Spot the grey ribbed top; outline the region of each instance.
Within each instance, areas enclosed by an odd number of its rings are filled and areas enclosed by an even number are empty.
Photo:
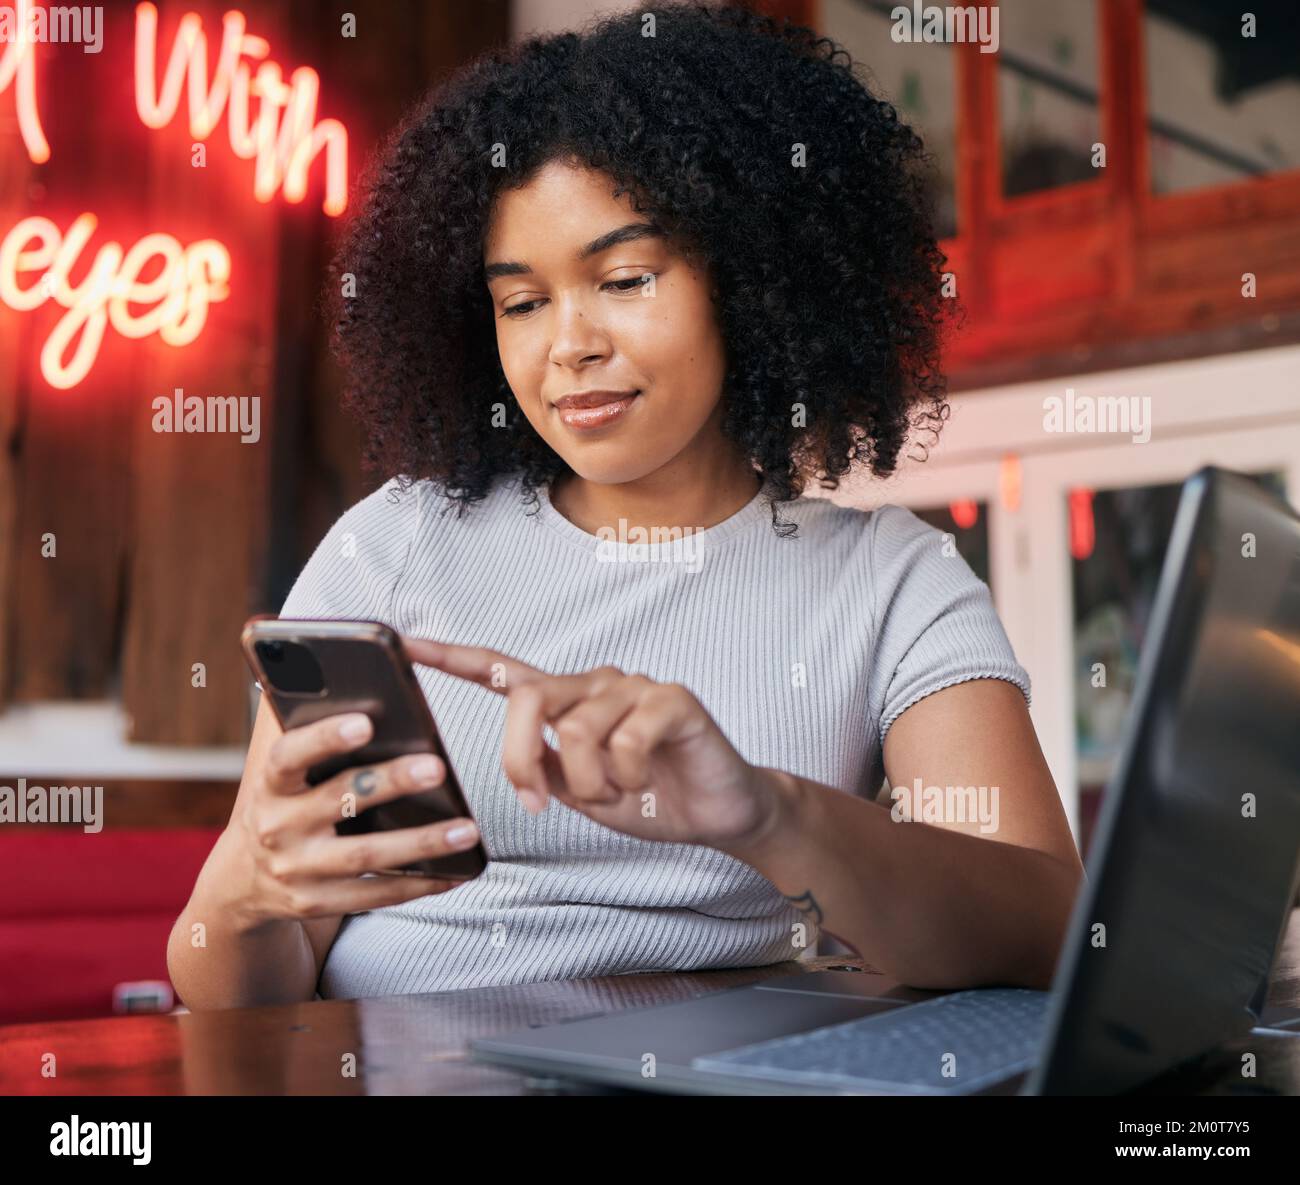
[[[434,484],[420,481],[404,495],[392,480],[345,511],[319,544],[281,608],[281,616],[380,620],[409,635],[492,648],[554,673],[575,673],[606,664],[690,688],[743,756],[754,764],[784,769],[850,793],[874,797],[884,778],[880,745],[893,720],[926,694],[966,680],[989,677],[1012,681],[1029,699],[1029,677],[1016,660],[985,586],[939,532],[900,506],[866,512],[807,497],[779,506],[781,518],[799,524],[794,539],[774,534],[766,490],[722,523],[676,542],[613,546],[564,519],[541,490],[539,505],[525,502],[516,479],[509,478],[459,519]],[[638,839],[608,829],[555,800],[536,818],[523,809],[499,765],[506,699],[490,691],[418,664],[416,668],[491,859],[482,876],[445,894],[346,917],[324,966],[318,990],[325,998],[385,995],[621,973],[766,965],[814,951],[817,936],[771,882],[741,861],[711,848]]]

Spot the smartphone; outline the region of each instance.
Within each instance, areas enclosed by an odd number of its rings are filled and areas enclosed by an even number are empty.
[[[380,622],[276,618],[272,615],[256,615],[247,621],[240,636],[243,652],[279,723],[285,731],[334,715],[361,711],[373,721],[373,735],[365,745],[316,764],[307,772],[306,782],[313,786],[347,769],[418,753],[433,753],[442,760],[447,771],[443,785],[372,806],[335,822],[336,834],[351,835],[421,826],[456,817],[473,817],[425,698],[396,630]],[[378,872],[470,881],[486,868],[487,854],[481,840],[475,848]]]

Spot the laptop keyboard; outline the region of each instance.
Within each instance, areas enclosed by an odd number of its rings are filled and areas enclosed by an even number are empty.
[[[696,1058],[690,1064],[698,1070],[828,1089],[877,1089],[903,1093],[958,1094],[983,1088],[1029,1068],[1038,1059],[1050,993],[1020,988],[966,990],[846,1022]]]

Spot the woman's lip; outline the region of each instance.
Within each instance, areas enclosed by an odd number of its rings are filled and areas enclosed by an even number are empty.
[[[590,408],[557,408],[557,413],[562,422],[568,427],[585,430],[601,427],[620,419],[640,395],[639,391],[629,396]]]
[[[562,408],[593,408],[639,393],[640,389],[593,389],[583,392],[567,395],[555,401],[555,406]]]

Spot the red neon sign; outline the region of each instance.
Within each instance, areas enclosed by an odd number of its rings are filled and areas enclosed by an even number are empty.
[[[974,527],[978,520],[978,504],[972,500],[959,500],[949,503],[949,512],[958,528],[964,530]]]
[[[94,213],[82,213],[64,233],[48,218],[29,216],[0,239],[0,301],[18,311],[32,311],[52,299],[66,310],[41,349],[40,366],[46,381],[59,390],[75,386],[90,371],[109,323],[123,337],[140,338],[154,333],[176,347],[193,342],[205,325],[209,304],[228,299],[231,262],[227,247],[213,238],[184,245],[168,234],[146,234],[128,250],[112,240],[100,246],[86,278],[74,288],[67,279],[98,224]],[[311,164],[323,153],[325,174],[324,212],[337,217],[347,206],[347,131],[339,120],[316,118],[320,81],[316,71],[301,66],[285,81],[265,39],[247,33],[244,14],[231,10],[224,15],[220,49],[212,76],[208,76],[208,42],[199,15],[190,12],[181,19],[159,84],[157,73],[157,8],[148,2],[137,4],[134,63],[136,110],[147,128],[167,127],[179,110],[182,86],[186,91],[190,135],[207,140],[225,115],[231,149],[239,158],[254,161],[254,197],[265,204],[280,190],[291,204],[305,200]],[[13,85],[19,130],[32,163],[43,164],[51,157],[38,112],[33,42],[27,35],[31,0],[16,0],[16,37],[0,52],[0,94]],[[156,256],[163,263],[158,276],[146,282],[139,279]],[[37,278],[24,288],[18,278],[25,273]],[[131,305],[153,306],[145,313],[132,313]]]
[[[36,81],[33,43],[26,34],[29,29],[29,0],[17,0],[15,21],[17,36],[7,43],[0,57],[0,94],[16,81],[15,99],[20,132],[32,163],[42,164],[50,158],[50,147],[45,138],[40,121],[36,98]]]
[[[1070,551],[1073,559],[1081,561],[1091,557],[1095,544],[1095,525],[1093,505],[1094,492],[1087,488],[1070,489],[1068,494]]]
[[[188,13],[180,21],[159,89],[156,70],[158,9],[150,2],[137,5],[134,72],[136,107],[143,124],[152,129],[166,127],[178,110],[182,85],[186,86],[190,133],[196,140],[206,140],[226,113],[231,150],[242,159],[255,159],[254,194],[259,201],[268,202],[279,189],[292,204],[305,200],[309,168],[320,153],[325,153],[325,213],[338,217],[347,206],[347,131],[337,119],[316,120],[321,79],[309,66],[296,69],[285,84],[279,64],[262,60],[254,77],[245,58],[266,59],[271,49],[265,39],[247,33],[245,15],[233,10],[225,14],[220,52],[214,74],[208,79],[207,37],[198,14]],[[34,45],[27,36],[29,0],[17,0],[17,34],[0,55],[0,93],[14,83],[19,128],[31,161],[41,164],[51,157],[37,108]],[[258,99],[256,120],[249,120],[252,98]]]
[[[228,250],[216,240],[202,240],[184,247],[172,236],[160,233],[145,235],[126,252],[113,240],[101,246],[86,278],[74,288],[67,278],[98,224],[94,214],[82,213],[64,235],[50,219],[32,216],[18,223],[0,243],[0,300],[17,311],[33,310],[51,299],[67,310],[51,332],[40,354],[41,371],[48,383],[58,389],[68,389],[83,380],[98,355],[107,323],[126,338],[141,338],[155,333],[174,347],[194,341],[205,324],[209,304],[227,299],[231,264]],[[155,256],[162,259],[162,270],[153,280],[141,281],[140,276]],[[20,273],[40,273],[40,280],[25,288],[19,286]],[[131,305],[153,305],[147,313],[135,314]],[[66,352],[76,342],[71,359],[64,361]]]
[[[244,58],[266,59],[270,48],[265,39],[247,34],[245,16],[236,10],[225,13],[220,53],[211,81],[207,76],[207,39],[199,16],[191,12],[181,19],[159,90],[156,77],[157,8],[147,1],[136,8],[135,87],[137,113],[148,128],[166,127],[178,111],[182,82],[186,82],[190,133],[197,140],[206,140],[226,110],[231,150],[242,159],[255,159],[254,193],[257,200],[268,203],[279,188],[290,203],[302,202],[306,194],[308,169],[318,154],[325,152],[326,180],[325,212],[336,217],[346,208],[347,134],[343,124],[336,119],[315,120],[320,84],[318,73],[309,67],[296,68],[286,86],[278,63],[263,60],[254,78]],[[257,119],[249,123],[250,97],[259,99]]]

